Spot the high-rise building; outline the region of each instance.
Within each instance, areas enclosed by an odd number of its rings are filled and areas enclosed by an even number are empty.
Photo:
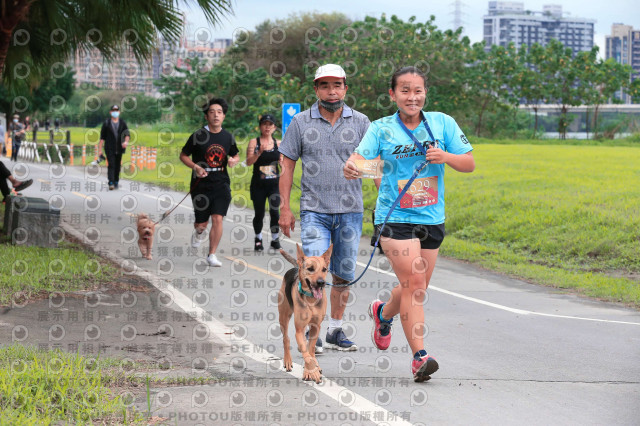
[[[183,36],[179,42],[171,44],[161,39],[151,58],[143,63],[138,63],[131,48],[125,46],[119,55],[112,62],[107,62],[98,49],[78,50],[70,62],[71,67],[76,71],[75,78],[77,87],[94,86],[101,89],[118,90],[133,92],[142,92],[150,96],[159,96],[158,88],[153,84],[153,80],[158,79],[163,75],[174,75],[176,66],[181,67],[189,67],[185,60],[197,57],[211,66],[217,63],[231,44],[232,39],[214,39],[210,41],[207,33],[204,37],[197,35],[192,39]],[[187,23],[183,21],[183,34],[187,34]]]
[[[483,37],[486,43],[486,50],[490,50],[492,45],[506,46],[512,42],[517,48],[524,44],[530,46],[537,43],[543,46],[547,45],[551,39],[555,39],[573,50],[574,54],[580,51],[590,51],[594,45],[594,28],[595,20],[572,17],[563,17],[562,6],[558,5],[543,5],[543,12],[526,11],[522,2],[510,2],[488,1],[488,15],[483,16],[484,22]]]
[[[640,30],[634,30],[632,26],[626,25],[620,23],[616,23],[612,25],[611,35],[605,37],[605,59],[613,58],[617,62],[623,64],[630,65],[633,70],[629,79],[634,80],[640,78]],[[631,103],[631,98],[627,95],[623,98],[621,92],[616,96],[627,103]]]

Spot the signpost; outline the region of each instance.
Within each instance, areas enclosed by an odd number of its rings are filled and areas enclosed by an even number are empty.
[[[282,135],[284,136],[289,125],[293,117],[294,116],[301,111],[301,107],[299,103],[283,103],[282,108]]]

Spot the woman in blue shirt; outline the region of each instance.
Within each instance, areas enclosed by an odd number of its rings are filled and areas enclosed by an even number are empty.
[[[444,225],[444,163],[459,172],[473,172],[475,165],[469,142],[453,118],[445,114],[436,112],[423,112],[427,92],[425,75],[416,67],[404,67],[395,72],[391,79],[389,93],[398,108],[398,113],[373,122],[355,152],[345,164],[344,174],[347,179],[355,179],[362,176],[353,160],[369,160],[379,157],[385,163],[376,206],[375,226],[380,226],[389,213],[392,205],[416,170],[421,170],[391,214],[381,234],[381,245],[393,268],[399,282],[386,303],[376,299],[369,305],[369,314],[374,322],[372,338],[378,348],[384,350],[388,348],[391,338],[391,324],[394,316],[400,314],[403,330],[414,355],[411,366],[415,382],[427,381],[439,367],[437,361],[425,351],[424,340],[425,334],[423,300],[434,269],[439,249],[445,234]]]

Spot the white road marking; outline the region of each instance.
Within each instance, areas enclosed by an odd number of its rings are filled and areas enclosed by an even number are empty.
[[[433,290],[475,303],[480,304],[520,315],[532,315],[556,318],[570,319],[588,321],[622,324],[633,325],[640,325],[640,323],[592,318],[581,317],[564,315],[543,313],[532,311],[513,308],[506,306],[468,296],[432,285],[429,285],[428,290]],[[380,273],[395,277],[395,273],[382,270],[378,268],[370,266],[369,269]],[[365,267],[366,263],[357,262],[358,265]]]
[[[429,289],[443,293],[448,295],[475,303],[502,310],[520,315],[530,315],[564,319],[569,319],[587,321],[618,324],[635,325],[640,326],[639,322],[633,322],[581,317],[565,315],[544,313],[514,308],[465,295],[438,287],[430,284]],[[382,270],[376,267],[370,266],[370,270],[390,276],[395,277],[395,273]],[[280,240],[295,244],[296,242],[282,235]],[[158,200],[158,197],[147,194],[140,194],[146,197]],[[356,262],[360,267],[366,267],[366,263]],[[182,204],[179,206],[190,210],[191,208]],[[246,228],[253,229],[249,225],[240,224]],[[233,222],[229,219],[225,218],[226,221]]]
[[[287,374],[333,399],[343,408],[352,410],[356,413],[365,412],[382,412],[384,420],[369,419],[372,423],[382,425],[395,425],[410,426],[411,424],[349,389],[340,385],[324,376],[321,384],[317,385],[313,382],[300,381],[304,370],[302,365],[294,362],[292,372],[281,371]],[[213,318],[207,321],[199,320],[197,321],[207,326],[211,335],[230,346],[236,345],[244,350],[240,353],[266,365],[274,361],[274,355],[257,346],[245,338],[234,337],[234,329],[223,323]],[[192,312],[196,314],[196,318],[205,318],[209,315],[200,306],[194,306],[193,301],[183,293],[175,288],[168,282],[163,282],[152,273],[142,270],[136,266],[132,273],[148,281],[161,292],[170,296],[174,304],[185,312]],[[106,250],[102,255],[124,268],[126,260]],[[65,222],[61,222],[61,226],[70,234],[82,241],[83,236],[80,232]],[[89,246],[94,249],[93,245]]]
[[[554,314],[542,313],[533,311],[518,309],[472,297],[448,290],[433,285],[429,285],[428,289],[440,292],[448,295],[475,303],[502,310],[520,315],[531,315],[548,317],[598,322],[609,323],[633,325],[640,325],[640,323],[623,321],[600,319]],[[395,277],[395,273],[382,270],[378,268],[370,266],[369,269],[376,272],[385,274],[389,276]],[[295,244],[296,242],[282,235],[280,240]],[[148,194],[141,194],[146,197],[155,199],[159,198]],[[360,267],[366,267],[366,263],[356,262]],[[240,224],[245,227],[250,229],[254,228],[244,224]],[[229,219],[225,217],[225,221],[234,222]],[[191,210],[191,208],[181,205],[181,206]]]

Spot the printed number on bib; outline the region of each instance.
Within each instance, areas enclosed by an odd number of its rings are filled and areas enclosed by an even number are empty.
[[[260,166],[259,170],[263,175],[262,179],[272,179],[278,177],[277,173],[277,169],[275,165],[268,165],[264,166]]]
[[[400,202],[400,208],[411,208],[422,207],[437,204],[438,202],[438,179],[436,175],[431,177],[421,178],[415,179],[408,190],[402,198]],[[398,192],[401,192],[408,181],[408,180],[398,180]]]

